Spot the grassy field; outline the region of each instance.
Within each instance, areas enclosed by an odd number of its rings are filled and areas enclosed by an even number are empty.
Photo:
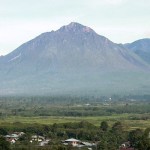
[[[53,116],[33,117],[28,117],[12,116],[0,119],[0,126],[9,125],[16,123],[31,124],[43,124],[50,125],[56,123],[61,123],[74,122],[78,122],[84,120],[85,120],[97,126],[99,126],[101,121],[108,121],[109,125],[111,126],[114,122],[119,121],[121,121],[125,126],[127,130],[138,128],[140,128],[144,129],[148,127],[150,127],[150,120],[135,120],[129,119],[131,115],[127,114],[120,114],[118,115],[107,116],[103,116],[85,117],[57,117]]]
[[[105,97],[100,98],[88,98],[78,97],[80,98],[72,97],[26,97],[20,97],[16,98],[12,97],[0,98],[0,127],[4,127],[9,126],[16,127],[19,123],[23,125],[32,125],[36,124],[43,125],[51,125],[55,123],[79,122],[84,120],[97,126],[100,126],[101,121],[107,121],[111,127],[115,122],[120,121],[124,124],[127,130],[138,128],[144,129],[150,126],[150,96],[148,96],[148,100],[140,100],[130,99],[126,97],[121,98],[121,99],[114,96],[110,102],[110,99]]]

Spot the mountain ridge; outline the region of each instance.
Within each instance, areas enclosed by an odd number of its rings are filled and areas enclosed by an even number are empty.
[[[146,39],[141,39],[133,42],[131,43],[125,44],[125,47],[129,49],[139,56],[139,57],[145,61],[150,64],[150,38],[144,38]]]
[[[6,62],[10,62],[12,59],[24,54],[24,56],[28,55],[28,58],[35,55],[39,55],[34,53],[40,53],[46,49],[50,49],[48,53],[47,50],[45,50],[45,54],[46,52],[48,56],[52,54],[56,55],[57,51],[61,52],[61,51],[70,50],[72,49],[72,51],[75,49],[77,53],[79,48],[83,53],[89,49],[89,51],[95,50],[95,52],[102,52],[100,53],[106,56],[104,56],[105,58],[108,54],[109,55],[107,51],[113,55],[113,53],[121,53],[119,54],[123,56],[122,58],[124,58],[123,61],[125,60],[127,56],[125,56],[127,51],[124,47],[123,45],[119,45],[111,41],[103,36],[98,35],[95,31],[89,28],[90,27],[82,26],[81,24],[75,23],[73,22],[66,26],[64,26],[59,29],[55,31],[47,32],[42,34],[37,37],[26,43],[25,43],[11,53],[5,56],[6,60]],[[86,28],[87,29],[89,30],[87,32]],[[33,57],[32,60],[33,62]]]
[[[149,65],[139,56],[130,49],[126,47],[126,45],[114,43],[107,38],[98,34],[92,29],[89,27],[84,26],[78,23],[73,22],[68,25],[66,25],[55,31],[48,32],[44,33],[29,41],[23,44],[16,49],[12,52],[7,55],[0,58],[0,81],[2,85],[3,93],[15,93],[19,92],[30,93],[32,89],[34,93],[60,93],[68,93],[79,92],[86,93],[86,91],[104,91],[102,93],[110,89],[114,92],[114,88],[118,91],[132,91],[129,87],[137,91],[142,87],[135,82],[132,86],[132,83],[127,83],[131,80],[135,80],[135,77],[139,78],[138,74],[144,73],[145,77],[145,70],[149,72]],[[124,86],[122,85],[123,79],[127,85]],[[128,84],[130,85],[128,88]],[[34,91],[36,88],[36,92]]]

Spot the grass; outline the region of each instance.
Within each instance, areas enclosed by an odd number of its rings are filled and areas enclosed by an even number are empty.
[[[60,123],[75,122],[79,122],[83,120],[85,120],[97,126],[99,126],[101,121],[108,121],[108,122],[110,125],[111,126],[114,122],[119,121],[123,122],[123,124],[125,124],[127,130],[138,128],[140,128],[144,129],[148,127],[150,127],[150,120],[133,120],[129,119],[130,115],[128,114],[121,114],[117,115],[105,116],[80,117],[65,117],[47,116],[30,117],[14,116],[10,116],[5,118],[1,118],[0,121],[0,126],[4,126],[5,124],[10,125],[16,123],[14,122],[19,122],[25,124],[41,124],[50,125],[56,123]]]

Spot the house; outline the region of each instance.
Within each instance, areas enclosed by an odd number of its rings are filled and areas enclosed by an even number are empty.
[[[86,147],[90,150],[91,150],[94,145],[95,148],[96,145],[94,143],[84,142],[81,141],[73,138],[69,139],[68,139],[64,141],[62,141],[64,145],[72,145],[74,147],[79,147],[77,148]]]
[[[45,140],[39,143],[39,146],[44,146],[48,144],[50,140],[48,139]]]
[[[81,142],[82,141],[72,138],[70,139],[68,139],[63,142],[64,145],[72,145],[73,147],[78,146]]]
[[[5,138],[13,138],[17,139],[26,133],[22,132],[15,132],[11,134],[5,136]]]
[[[20,137],[24,135],[26,133],[22,132],[14,132],[14,134],[18,135]]]
[[[30,143],[35,142],[41,142],[45,140],[45,137],[36,135],[33,135],[31,138]]]
[[[20,137],[26,133],[23,132],[14,132],[14,133],[4,136],[8,142],[11,142],[9,143],[14,144],[19,138]]]
[[[88,103],[86,104],[84,105],[86,106],[90,106],[90,104]]]
[[[82,145],[88,147],[97,146],[93,143],[85,142],[81,142]]]
[[[16,140],[12,138],[10,139],[8,139],[6,140],[12,144],[16,143]]]
[[[19,135],[15,134],[9,134],[11,135],[6,135],[5,138],[8,139],[13,138],[17,140],[19,137]]]
[[[19,139],[19,135],[15,134],[12,134],[4,136],[6,139],[6,141],[11,142],[9,143],[13,144]]]

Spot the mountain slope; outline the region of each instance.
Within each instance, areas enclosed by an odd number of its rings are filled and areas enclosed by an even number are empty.
[[[37,71],[42,69],[57,70],[79,69],[90,69],[88,68],[97,69],[113,69],[131,69],[136,68],[142,66],[143,68],[145,64],[133,53],[124,48],[123,45],[119,45],[112,42],[106,38],[97,34],[91,29],[88,27],[83,26],[77,23],[72,23],[67,26],[63,26],[63,27],[56,31],[45,33],[30,41],[24,44],[18,48],[14,51],[3,58],[3,63],[8,66],[12,70],[19,67],[19,69],[27,71],[29,68],[29,71],[33,70]]]
[[[45,33],[40,35],[34,39],[26,43],[25,43],[9,54],[0,58],[0,74],[1,90],[2,94],[23,93],[29,94],[34,93],[34,94],[47,93],[53,93],[57,94],[62,93],[85,93],[106,93],[125,92],[133,91],[133,89],[138,92],[140,83],[135,77],[138,77],[138,73],[144,70],[148,70],[149,66],[138,56],[133,52],[129,50],[120,44],[116,44],[104,37],[99,35],[94,31],[90,28],[74,22],[62,27],[58,30]],[[130,83],[131,79],[133,82]]]
[[[150,64],[150,39],[140,39],[142,40],[138,40],[134,42],[129,44],[125,44],[125,47],[133,51],[134,52],[145,61]]]

